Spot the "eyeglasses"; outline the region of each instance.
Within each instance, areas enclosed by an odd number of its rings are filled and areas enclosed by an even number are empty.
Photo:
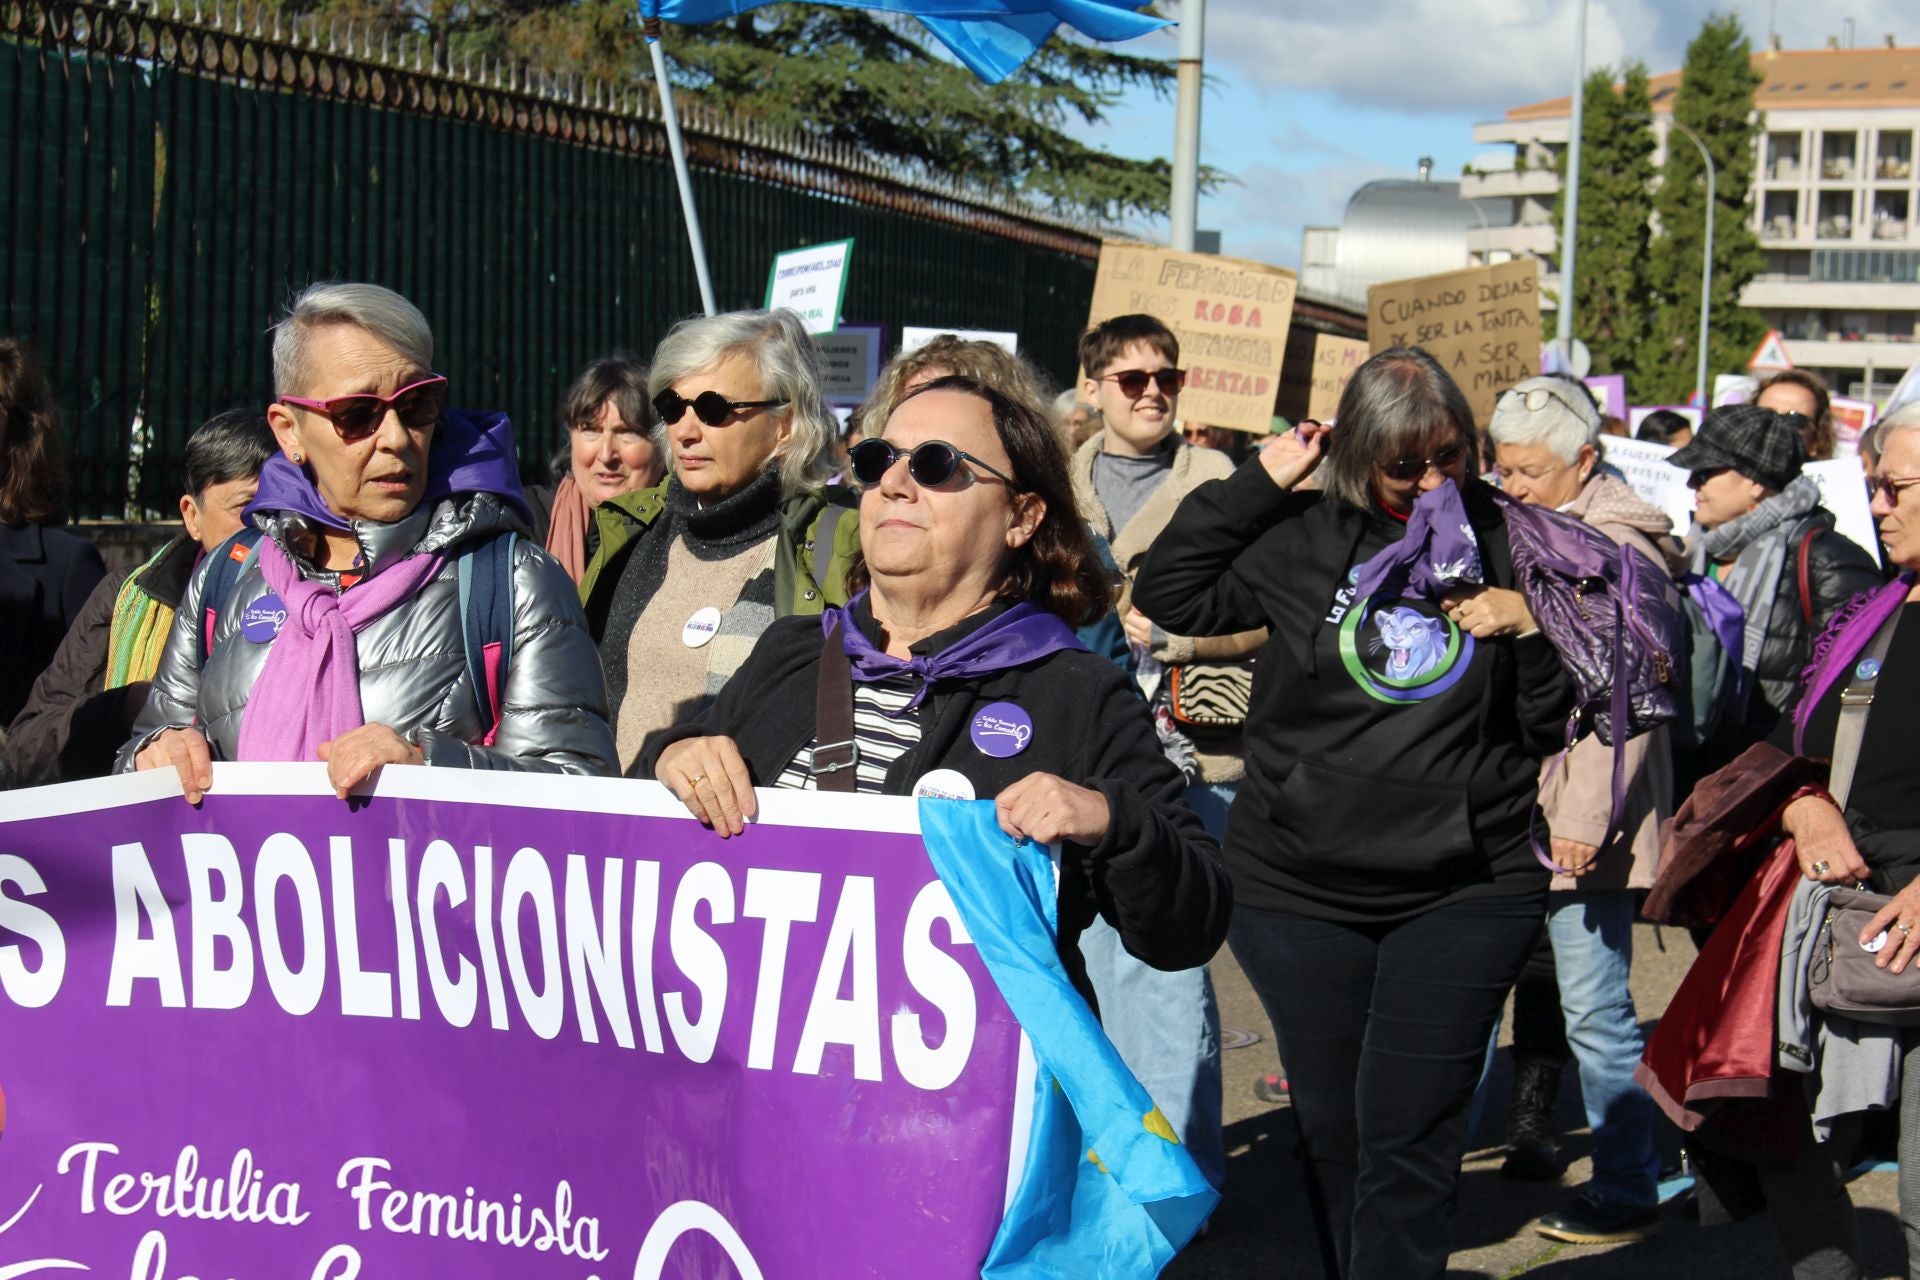
[[[679,421],[690,406],[699,421],[708,426],[722,426],[739,410],[772,408],[788,404],[786,399],[771,399],[748,401],[737,401],[728,399],[718,391],[706,390],[690,400],[669,387],[654,397],[653,404],[663,423],[670,426]]]
[[[1423,477],[1430,466],[1444,472],[1459,463],[1466,455],[1466,447],[1459,443],[1440,450],[1425,460],[1401,459],[1382,465],[1381,472],[1388,478],[1400,482],[1416,481]]]
[[[1867,480],[1870,502],[1873,496],[1884,496],[1889,505],[1898,505],[1900,492],[1909,487],[1920,484],[1920,477],[1890,477],[1882,475],[1870,475]]]
[[[390,398],[371,393],[359,393],[319,400],[290,396],[280,396],[279,403],[312,411],[326,417],[342,440],[351,443],[374,435],[390,410],[397,415],[402,426],[409,430],[420,430],[435,425],[445,407],[447,398],[447,378],[441,375],[434,375],[398,389]]]
[[[1797,433],[1803,433],[1811,429],[1814,424],[1813,419],[1804,413],[1794,412],[1776,411],[1778,418]]]
[[[1585,394],[1576,392],[1571,384],[1557,382],[1551,386],[1535,386],[1523,392],[1516,388],[1510,389],[1501,396],[1502,402],[1517,397],[1529,412],[1538,412],[1546,408],[1550,402],[1557,401],[1577,414],[1593,407]]]
[[[872,438],[860,441],[849,450],[849,460],[854,477],[863,487],[877,484],[900,457],[905,456],[908,461],[908,475],[920,486],[938,488],[953,479],[963,460],[972,462],[1016,491],[1020,487],[1013,478],[977,457],[943,441],[926,441],[909,451],[903,451],[883,439]]]
[[[1711,480],[1733,469],[1727,467],[1697,469],[1689,473],[1687,484],[1689,489],[1697,491]]]
[[[1162,395],[1170,397],[1175,395],[1184,387],[1187,375],[1184,370],[1168,368],[1153,371],[1129,370],[1103,376],[1099,381],[1115,381],[1123,395],[1130,400],[1137,399],[1145,394],[1149,381],[1154,383]]]

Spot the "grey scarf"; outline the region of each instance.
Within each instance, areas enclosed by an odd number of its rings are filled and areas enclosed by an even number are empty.
[[[1792,524],[1821,505],[1818,483],[1803,475],[1792,481],[1785,490],[1761,502],[1752,511],[1713,529],[1699,532],[1692,543],[1691,566],[1695,573],[1707,573],[1710,564],[1733,558],[1733,563],[1722,578],[1722,585],[1738,600],[1745,617],[1742,665],[1749,674],[1755,671],[1778,599],[1781,576],[1786,564],[1788,535]]]

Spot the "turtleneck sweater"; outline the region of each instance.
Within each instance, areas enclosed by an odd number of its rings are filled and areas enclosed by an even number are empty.
[[[774,619],[773,584],[774,538],[779,526],[779,473],[771,469],[739,492],[704,508],[674,479],[667,484],[664,511],[646,530],[623,568],[610,608],[601,647],[623,771],[630,768],[646,735],[702,710],[745,659],[760,635]],[[712,631],[688,627],[707,608],[719,613]]]

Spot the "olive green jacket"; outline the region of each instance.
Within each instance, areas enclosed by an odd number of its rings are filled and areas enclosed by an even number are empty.
[[[839,485],[784,498],[775,543],[774,586],[776,615],[819,614],[826,605],[843,605],[848,601],[847,576],[859,548],[858,492]],[[607,500],[593,510],[595,545],[580,582],[580,595],[596,642],[603,635],[611,599],[627,560],[640,539],[665,509],[665,479],[657,485]],[[815,545],[824,537],[831,541],[824,563],[819,560]]]

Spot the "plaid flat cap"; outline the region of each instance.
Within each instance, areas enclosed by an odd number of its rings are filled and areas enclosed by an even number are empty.
[[[1668,457],[1668,464],[1693,472],[1729,468],[1774,491],[1784,490],[1801,472],[1805,460],[1804,447],[1799,434],[1785,418],[1773,410],[1749,404],[1722,406],[1709,411],[1690,443]]]

